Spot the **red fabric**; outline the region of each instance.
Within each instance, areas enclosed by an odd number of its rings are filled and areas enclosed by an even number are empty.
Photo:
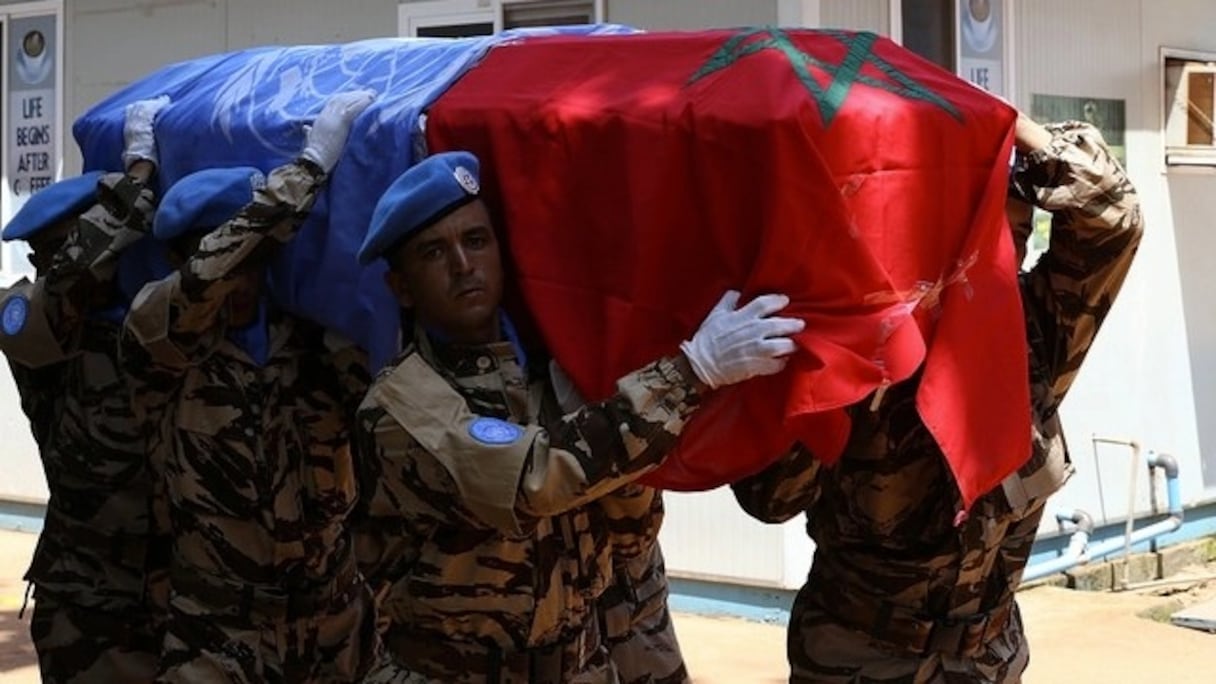
[[[886,40],[862,33],[767,30],[539,39],[496,48],[430,109],[426,133],[431,150],[469,149],[482,159],[484,189],[505,230],[522,296],[548,347],[589,399],[610,395],[617,378],[660,356],[674,354],[726,288],[742,288],[745,297],[780,291],[792,297],[790,311],[808,323],[788,371],[714,392],[688,425],[674,454],[647,482],[681,490],[708,489],[756,472],[801,439],[825,462],[838,459],[848,433],[845,407],[924,368],[919,407],[951,464],[968,505],[1029,455],[1029,404],[1024,333],[1012,251],[1002,213],[1013,110]]]

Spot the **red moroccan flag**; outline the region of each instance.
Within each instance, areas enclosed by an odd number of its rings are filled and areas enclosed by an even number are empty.
[[[843,408],[924,368],[919,409],[949,460],[968,504],[1022,464],[1029,454],[1029,404],[1024,334],[1012,246],[1002,217],[1013,114],[1008,107],[885,39],[865,33],[755,29],[609,37],[539,38],[499,47],[440,98],[428,115],[427,136],[431,150],[468,149],[482,158],[486,193],[505,230],[521,294],[547,345],[588,398],[608,396],[617,377],[661,355],[673,354],[727,288],[742,288],[745,299],[766,292],[787,292],[807,326],[788,372],[715,392],[687,427],[676,452],[648,481],[672,489],[708,489],[760,470],[800,439],[828,463],[839,457],[849,427]]]

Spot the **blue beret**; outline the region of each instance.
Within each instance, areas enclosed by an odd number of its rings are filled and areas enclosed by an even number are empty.
[[[160,240],[169,240],[192,231],[215,228],[227,222],[252,201],[254,190],[265,185],[265,179],[261,171],[252,167],[209,168],[180,178],[165,194],[156,212],[153,227],[153,235]]]
[[[375,207],[367,236],[358,253],[360,264],[369,264],[398,242],[438,221],[455,207],[460,206],[479,195],[479,162],[473,154],[461,151],[441,153],[429,157],[410,168],[389,186]]]
[[[1,236],[4,241],[27,239],[40,231],[61,221],[78,216],[97,202],[97,185],[104,172],[95,171],[57,182],[46,187],[29,197],[5,227]]]

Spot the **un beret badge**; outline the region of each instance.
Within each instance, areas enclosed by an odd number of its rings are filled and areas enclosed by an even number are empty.
[[[465,192],[471,195],[475,195],[479,193],[479,183],[475,176],[464,166],[457,166],[454,171],[453,174],[457,182]]]

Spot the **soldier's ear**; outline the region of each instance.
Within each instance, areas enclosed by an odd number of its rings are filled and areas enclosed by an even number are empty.
[[[403,273],[393,269],[391,269],[385,272],[385,282],[389,289],[403,308],[413,308],[414,300],[411,289]]]

